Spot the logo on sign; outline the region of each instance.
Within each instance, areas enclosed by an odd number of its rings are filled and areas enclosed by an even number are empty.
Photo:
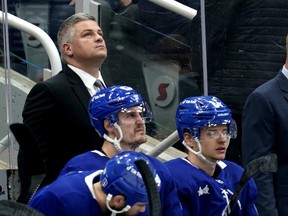
[[[161,107],[165,107],[169,105],[173,100],[175,95],[175,91],[176,91],[175,85],[171,78],[165,75],[161,75],[163,76],[159,76],[153,83],[152,88],[152,92],[153,98],[155,105]]]

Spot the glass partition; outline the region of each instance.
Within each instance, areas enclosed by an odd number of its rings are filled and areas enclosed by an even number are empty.
[[[108,56],[101,69],[103,76],[108,83],[131,86],[141,93],[150,105],[154,115],[154,121],[148,125],[148,134],[161,141],[176,130],[175,123],[175,114],[178,103],[186,97],[206,94],[204,90],[205,82],[203,70],[207,68],[207,80],[208,90],[207,94],[216,96],[229,106],[238,125],[238,138],[231,141],[227,159],[241,163],[241,121],[243,108],[247,95],[259,85],[276,75],[285,62],[285,40],[288,30],[287,16],[288,2],[281,0],[246,1],[236,0],[205,0],[205,9],[201,8],[204,1],[187,1],[188,6],[197,10],[197,16],[191,21],[146,0],[133,1],[134,3],[127,8],[111,7],[107,1],[96,0],[102,4],[99,22],[103,30],[108,50]],[[8,128],[7,119],[11,118],[11,122],[22,122],[21,114],[26,94],[35,82],[41,82],[43,78],[43,68],[49,68],[49,61],[43,46],[32,36],[9,27],[9,53],[11,70],[21,77],[20,83],[29,82],[28,88],[16,87],[11,84],[11,111],[7,110],[9,103],[6,96],[9,89],[6,84],[5,71],[1,77],[1,141],[8,135]],[[55,43],[59,25],[69,16],[75,12],[75,6],[61,0],[40,1],[8,0],[8,12],[34,24],[46,31]],[[1,40],[1,68],[8,69],[4,59],[4,40]],[[0,160],[11,163],[7,157],[3,157],[4,151],[0,155]],[[203,38],[203,28],[204,21],[206,26],[206,38]],[[181,143],[174,143],[176,148],[183,149]],[[203,42],[206,42],[207,49],[203,49]],[[5,35],[1,27],[1,38]],[[18,149],[16,144],[13,148]]]
[[[275,76],[283,66],[285,59],[285,41],[288,30],[287,22],[288,8],[288,1],[277,0],[273,1],[265,0],[261,1],[245,0],[219,1],[205,0],[205,9],[207,53],[208,83],[208,93],[221,99],[232,111],[233,116],[237,123],[238,127],[238,134],[237,139],[231,141],[228,150],[228,158],[241,164],[241,126],[242,114],[246,98],[255,88]],[[199,20],[197,18],[192,21],[192,28],[199,25]],[[200,40],[196,36],[193,40],[196,47]],[[196,27],[195,33],[199,32]]]
[[[247,97],[256,87],[275,76],[283,66],[285,59],[285,40],[288,30],[287,20],[288,10],[288,2],[279,0],[273,1],[266,0],[262,1],[225,0],[217,1],[212,0],[200,1],[186,1],[186,4],[198,11],[197,15],[191,22],[146,0],[138,0],[137,9],[134,15],[130,14],[132,6],[113,14],[108,42],[110,55],[104,64],[103,69],[115,83],[131,85],[143,94],[149,102],[154,114],[154,121],[148,133],[160,140],[164,139],[170,133],[175,130],[175,112],[178,104],[184,97],[207,94],[217,96],[230,108],[238,126],[238,138],[231,140],[226,158],[241,164],[241,124],[243,108]],[[181,148],[181,144],[177,143],[174,147]],[[205,78],[205,68],[207,72],[207,84]],[[206,83],[208,92],[203,91]],[[206,8],[201,8],[202,4]]]
[[[9,30],[7,20],[7,13],[8,9],[7,2],[2,1],[1,5],[1,26],[0,33],[1,31],[0,54],[0,63],[1,61],[0,70],[0,84],[1,106],[0,119],[1,123],[0,138],[0,168],[2,169],[15,168],[15,164],[16,160],[15,155],[17,148],[14,144],[13,139],[9,133],[9,129],[8,125],[12,120],[11,115],[12,117],[12,97],[11,82],[10,73],[11,65],[9,52],[10,47],[9,42],[10,38],[9,37]]]
[[[124,9],[110,8],[111,18],[100,24],[105,25],[110,22],[109,32],[106,41],[108,48],[108,56],[102,67],[102,72],[105,76],[109,76],[113,83],[131,86],[141,93],[146,100],[150,105],[154,115],[154,121],[148,127],[148,134],[160,140],[162,140],[175,131],[175,114],[178,103],[185,97],[202,94],[202,79],[198,69],[199,57],[192,55],[190,38],[191,32],[190,26],[191,22],[190,20],[146,1],[139,1]],[[178,24],[180,28],[176,28]],[[196,4],[195,7],[200,6]]]

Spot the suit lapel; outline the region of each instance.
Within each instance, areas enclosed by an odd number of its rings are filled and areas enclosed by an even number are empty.
[[[88,108],[88,104],[91,97],[90,93],[89,92],[83,82],[80,77],[67,66],[66,66],[65,70],[67,77],[68,82],[70,83],[72,92],[73,92],[81,103],[83,107],[87,112]]]
[[[281,71],[277,74],[276,79],[277,81],[281,90],[284,92],[285,92],[284,95],[285,98],[288,102],[288,80],[282,72]]]

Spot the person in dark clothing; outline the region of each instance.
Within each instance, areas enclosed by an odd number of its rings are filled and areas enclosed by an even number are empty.
[[[145,46],[150,52],[155,53],[165,54],[169,53],[190,52],[190,47],[191,27],[190,29],[191,22],[189,19],[169,10],[157,5],[152,2],[145,0],[138,0],[138,9],[137,20],[147,29],[143,39]],[[177,2],[181,3],[189,7],[199,10],[199,1],[195,0],[177,0]]]
[[[53,41],[57,44],[57,33],[60,26],[63,22],[67,18],[75,13],[75,0],[49,0],[49,14],[48,27],[49,35]]]
[[[278,171],[274,174],[263,174],[254,177],[259,193],[256,203],[260,216],[266,216],[275,215],[284,216],[288,215],[288,185],[287,181],[288,163],[288,150],[287,146],[288,132],[288,102],[287,98],[288,86],[288,34],[286,40],[286,49],[287,55],[285,64],[275,77],[255,89],[248,97],[246,101],[243,113],[243,133],[242,137],[243,161],[245,165],[252,160],[267,154],[276,153],[278,158]]]
[[[41,83],[37,83],[32,89],[27,97],[22,114],[23,118],[23,122],[33,133],[39,145],[39,151],[42,161],[35,161],[35,166],[43,161],[44,163],[44,170],[38,170],[38,173],[47,173],[41,185],[41,187],[54,181],[66,162],[73,157],[81,153],[94,149],[101,149],[101,145],[98,144],[104,142],[98,135],[91,124],[88,113],[88,104],[91,97],[99,89],[93,85],[97,79],[105,85],[99,69],[107,56],[107,51],[102,31],[93,16],[85,13],[76,13],[65,20],[58,31],[58,42],[62,59],[64,64],[61,72],[49,79]],[[20,175],[21,187],[21,192],[25,192],[30,187],[31,173],[28,172],[34,167],[27,167],[25,160],[33,155],[22,154],[21,145],[18,156],[18,166]]]
[[[208,92],[222,100],[231,109],[238,126],[238,132],[239,136],[231,142],[227,156],[227,159],[234,161],[242,165],[241,146],[241,136],[242,114],[246,98],[255,88],[275,76],[275,72],[281,68],[285,58],[285,38],[288,31],[288,1],[276,0],[272,1],[268,0],[206,0],[205,5],[206,33],[207,49],[208,85]],[[193,52],[198,53],[200,61],[202,54],[201,45],[201,14],[199,10],[197,16],[193,19],[191,24],[192,32],[192,44]]]

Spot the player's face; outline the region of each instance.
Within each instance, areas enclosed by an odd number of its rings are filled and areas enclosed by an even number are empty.
[[[218,160],[222,160],[225,159],[226,153],[229,143],[230,137],[229,139],[227,125],[219,125],[217,126],[209,127],[205,127],[201,128],[200,133],[200,141],[202,148],[202,152],[206,159],[210,161],[215,162]]]
[[[118,123],[121,128],[123,134],[123,138],[121,141],[121,146],[123,150],[135,150],[141,144],[147,141],[146,132],[145,122],[142,117],[142,108],[137,106],[136,106],[126,110],[125,112],[120,112],[118,115],[119,122]]]
[[[67,43],[69,47],[68,52],[73,59],[80,64],[92,64],[96,62],[102,63],[107,56],[107,51],[105,42],[103,38],[103,33],[101,29],[95,21],[91,20],[87,20],[85,21],[80,21],[74,25],[74,35],[72,41]]]

